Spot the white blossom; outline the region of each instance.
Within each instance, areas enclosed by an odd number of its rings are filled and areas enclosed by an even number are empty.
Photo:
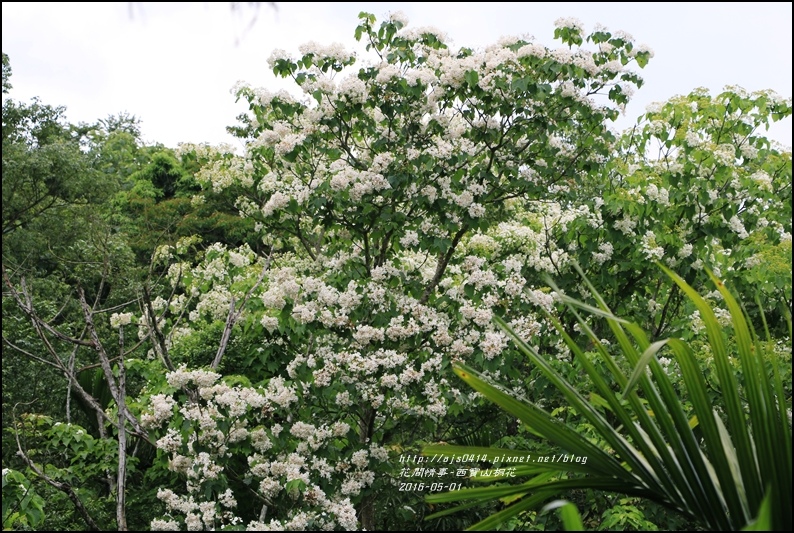
[[[110,323],[111,327],[115,328],[119,328],[125,325],[128,325],[132,323],[133,313],[113,313],[110,318]]]

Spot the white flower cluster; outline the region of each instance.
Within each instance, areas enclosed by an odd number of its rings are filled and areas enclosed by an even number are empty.
[[[169,245],[161,245],[156,248],[151,261],[155,264],[167,264],[173,256],[173,248]]]
[[[744,225],[741,220],[738,216],[734,215],[729,221],[728,224],[729,228],[738,235],[740,239],[746,239],[749,235]]]
[[[410,27],[402,29],[399,33],[400,36],[405,39],[418,41],[428,36],[432,36],[437,40],[443,42],[447,41],[448,37],[446,33],[433,26],[423,26],[414,28]]]
[[[634,236],[635,234],[634,229],[638,223],[631,218],[627,213],[621,220],[617,221],[614,225],[615,229],[621,231],[624,235],[629,236]]]
[[[601,265],[610,260],[612,256],[614,248],[611,242],[604,242],[599,244],[599,252],[593,253],[593,260],[596,264]]]
[[[150,326],[149,319],[147,315],[143,315],[138,318],[138,337],[141,341],[146,338],[150,335]],[[157,321],[157,326],[161,331],[165,325],[165,319],[161,317]]]
[[[771,191],[773,190],[773,185],[771,177],[764,170],[759,170],[750,176],[750,179],[756,183],[762,190]]]
[[[483,337],[483,339],[480,343],[480,347],[486,359],[492,359],[500,355],[507,345],[508,340],[504,333],[500,332],[486,332]]]
[[[208,292],[201,294],[199,301],[194,310],[190,312],[189,317],[191,321],[195,322],[203,315],[207,315],[213,320],[224,320],[229,311],[232,296],[226,287],[219,284]]]
[[[202,370],[187,370],[186,366],[182,366],[174,371],[166,374],[166,381],[173,387],[181,388],[193,384],[199,387],[209,387],[216,383],[221,376],[219,374]]]
[[[365,102],[368,95],[368,89],[365,83],[356,76],[351,74],[345,77],[339,84],[338,89],[338,93],[340,97],[346,97],[353,103],[361,104]]]
[[[246,165],[246,160],[238,156],[233,156],[229,157],[215,159],[203,166],[199,172],[195,175],[197,181],[203,185],[210,185],[213,191],[217,193],[235,184],[240,184],[246,187],[253,185],[253,179],[251,175],[251,168]]]
[[[575,30],[580,33],[584,31],[584,26],[582,22],[578,19],[573,17],[568,17],[566,18],[559,18],[555,20],[554,24],[556,28],[565,28]]]
[[[234,515],[230,510],[236,507],[236,501],[229,489],[219,497],[217,502],[196,502],[192,496],[181,496],[168,489],[159,489],[157,495],[158,499],[164,502],[168,511],[186,515],[184,519],[188,530],[214,530],[219,526],[232,524],[236,522]],[[173,520],[166,520],[156,519],[151,522],[151,530],[181,531],[178,521]]]
[[[402,26],[407,26],[409,21],[409,20],[403,11],[397,11],[389,14],[389,20],[396,23],[402,24]]]
[[[310,55],[315,56],[316,59],[331,59],[339,63],[343,63],[352,60],[355,56],[354,54],[347,52],[341,43],[333,43],[327,46],[319,44],[313,41],[311,41],[300,46],[299,49],[302,55]]]
[[[129,313],[113,313],[110,318],[110,323],[111,327],[115,328],[119,328],[132,323],[133,315],[130,311]]]
[[[330,171],[332,177],[329,183],[332,189],[339,191],[346,190],[350,196],[351,199],[357,202],[361,200],[364,196],[387,189],[391,187],[388,181],[381,174],[367,170],[361,171],[355,169],[342,159],[340,159],[331,164]]]
[[[652,48],[646,44],[640,44],[633,47],[629,55],[633,57],[639,54],[648,54],[648,58],[654,58],[655,54]]]
[[[144,426],[149,427],[157,426],[170,419],[173,414],[173,409],[177,402],[170,396],[161,394],[151,395],[149,400],[153,411],[152,413],[144,413],[141,417],[141,421]]]
[[[665,188],[660,188],[653,184],[649,184],[646,189],[646,194],[649,200],[656,202],[663,206],[669,206],[669,191]]]
[[[368,470],[371,461],[388,461],[388,454],[384,448],[374,445],[368,450],[358,450],[350,455],[347,462],[335,467],[316,455],[317,450],[335,438],[347,436],[351,425],[340,421],[330,426],[319,426],[299,421],[292,424],[288,433],[300,440],[295,453],[283,454],[269,460],[262,455],[273,448],[273,439],[282,433],[279,424],[272,424],[269,431],[262,425],[251,431],[246,428],[276,410],[289,411],[290,404],[298,400],[294,390],[281,378],[272,378],[265,391],[261,393],[250,387],[230,386],[218,382],[220,376],[216,373],[181,368],[165,376],[170,385],[177,387],[195,386],[203,405],[190,402],[178,409],[178,413],[197,430],[186,441],[182,433],[184,426],[169,427],[166,432],[156,443],[159,448],[171,454],[170,469],[187,475],[188,494],[182,496],[163,488],[157,493],[170,514],[182,516],[188,530],[215,529],[241,521],[231,511],[238,503],[229,488],[215,501],[203,501],[203,483],[221,479],[225,458],[231,456],[231,447],[248,438],[256,451],[250,459],[251,475],[261,479],[259,489],[264,497],[271,498],[282,492],[289,481],[300,480],[309,487],[303,497],[313,505],[308,509],[293,510],[287,520],[273,520],[268,525],[255,522],[248,524],[248,529],[289,529],[306,527],[310,521],[325,528],[355,529],[357,525],[355,510],[348,497],[330,497],[316,484],[316,480],[336,476],[339,480],[339,494],[355,495],[374,481],[374,472]],[[162,425],[174,415],[176,403],[171,396],[153,395],[150,400],[154,413],[148,417],[148,425]],[[152,522],[152,528],[164,530],[181,529],[178,521],[171,519],[157,519]],[[232,427],[225,431],[219,431],[221,421]],[[195,440],[202,444],[201,451],[196,453]]]
[[[269,68],[273,69],[276,63],[280,61],[293,61],[294,59],[291,55],[282,49],[274,49],[267,61]]]
[[[663,247],[657,245],[656,241],[656,237],[653,231],[648,230],[643,237],[641,245],[643,254],[647,260],[653,261],[660,260],[664,257],[665,252]]]
[[[693,249],[693,245],[690,243],[685,243],[681,248],[678,253],[678,257],[682,258],[683,259],[688,257],[692,255]]]

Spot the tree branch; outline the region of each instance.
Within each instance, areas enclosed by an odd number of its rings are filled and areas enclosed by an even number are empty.
[[[110,364],[110,360],[100,340],[93,321],[93,312],[86,300],[84,291],[79,287],[78,293],[86,324],[88,330],[92,341],[92,346],[99,358],[100,364],[113,397],[116,402],[118,409],[131,424],[135,431],[136,435],[142,436],[148,441],[148,434],[141,426],[137,418],[132,415],[127,408],[126,404],[126,400],[122,395],[118,386]]]
[[[463,236],[468,229],[468,228],[465,224],[455,235],[449,248],[445,254],[440,254],[439,261],[433,278],[423,293],[419,303],[422,304],[426,304],[430,296],[440,282],[447,266],[452,257],[457,246]]]
[[[262,283],[270,265],[272,254],[272,249],[266,260],[265,264],[259,277],[255,283],[246,294],[237,308],[235,298],[232,296],[230,304],[230,308],[217,353],[211,365],[212,370],[217,369],[227,348],[231,333],[232,328],[241,315],[247,301],[258,286]]]

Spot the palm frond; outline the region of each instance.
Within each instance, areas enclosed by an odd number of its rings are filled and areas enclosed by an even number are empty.
[[[646,497],[679,512],[706,529],[735,530],[767,523],[757,519],[762,513],[774,529],[791,529],[791,434],[777,361],[765,355],[764,346],[754,334],[742,309],[721,281],[711,275],[732,317],[733,345],[731,349],[711,306],[676,273],[661,267],[694,304],[704,323],[720,389],[720,401],[714,405],[699,361],[689,344],[675,337],[651,343],[647,334],[636,325],[613,315],[592,285],[590,289],[599,304],[597,308],[566,296],[560,296],[592,343],[609,375],[603,375],[553,316],[548,316],[587,374],[594,390],[587,398],[579,388],[559,374],[547,360],[514,332],[502,318],[494,318],[498,325],[601,439],[597,444],[534,403],[516,399],[465,365],[456,364],[453,369],[461,379],[564,453],[587,457],[586,463],[558,463],[532,462],[521,465],[514,471],[527,479],[520,484],[510,484],[501,479],[492,484],[427,496],[428,502],[441,503],[465,500],[482,502],[497,499],[512,503],[471,529],[486,529],[527,510],[534,509],[568,489],[591,489]],[[435,445],[424,447],[423,454],[451,457],[471,453],[490,458],[526,456],[526,451],[494,448]],[[624,376],[619,363],[588,325],[579,312],[595,314],[606,320],[631,371]],[[679,365],[687,396],[681,398],[657,356],[662,350],[671,354]],[[607,420],[598,406],[604,407],[618,420],[617,425]],[[734,353],[743,379],[736,379]],[[685,409],[685,400],[691,404],[694,416]]]

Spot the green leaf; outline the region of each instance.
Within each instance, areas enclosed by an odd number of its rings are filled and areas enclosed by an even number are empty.
[[[626,396],[632,391],[639,381],[640,377],[644,374],[650,361],[667,343],[666,341],[659,341],[654,343],[645,350],[630,377],[624,391],[623,395]]]
[[[547,512],[555,510],[559,511],[560,517],[563,523],[564,530],[569,531],[584,531],[585,529],[580,513],[574,504],[565,500],[556,500],[547,504],[543,507],[542,512]]]
[[[774,528],[772,513],[772,498],[771,491],[767,491],[757,516],[744,527],[741,531],[772,531]]]
[[[473,70],[468,70],[464,75],[464,79],[467,84],[473,88],[477,86],[479,78],[477,71]]]

